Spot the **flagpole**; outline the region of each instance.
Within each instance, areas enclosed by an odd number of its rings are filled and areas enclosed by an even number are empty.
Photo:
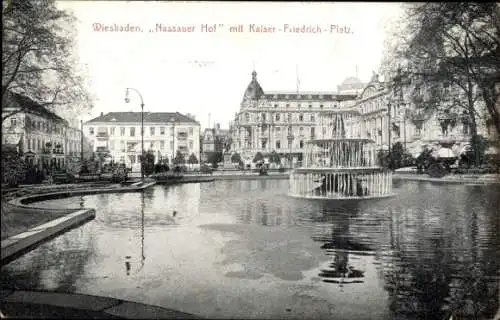
[[[297,95],[299,92],[299,85],[300,83],[298,69],[298,64],[296,64],[296,85]]]

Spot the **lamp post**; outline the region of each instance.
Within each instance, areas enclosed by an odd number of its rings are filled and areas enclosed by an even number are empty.
[[[388,147],[389,155],[391,152],[391,121],[392,105],[390,101],[388,103]]]
[[[405,152],[407,149],[406,132],[406,128],[407,110],[408,110],[405,104],[403,104],[403,134],[404,148]]]
[[[173,124],[172,131],[172,156],[171,161],[172,165],[174,165],[175,151],[175,118],[171,116],[170,121],[172,121],[172,126]]]
[[[143,164],[144,160],[144,104],[142,96],[139,91],[133,88],[126,88],[125,102],[128,103],[130,102],[129,95],[129,91],[131,90],[135,92],[139,95],[141,102],[141,155],[140,160],[141,176],[141,180],[144,180],[144,168]]]
[[[80,147],[80,154],[81,162],[83,163],[84,158],[83,145],[84,138],[83,133],[83,120],[80,120],[80,142],[81,146]]]

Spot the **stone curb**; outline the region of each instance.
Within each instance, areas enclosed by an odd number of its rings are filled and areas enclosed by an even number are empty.
[[[46,305],[50,306],[99,312],[103,314],[128,319],[202,319],[201,317],[186,313],[170,309],[123,300],[111,298],[81,294],[71,294],[55,292],[31,291],[23,291],[1,290],[1,299],[2,303],[14,303],[32,305]]]
[[[74,209],[75,211],[64,216],[32,228],[27,231],[8,238],[1,241],[1,254],[0,265],[4,265],[8,263],[34,248],[38,245],[68,230],[81,225],[85,222],[94,219],[96,214],[95,209]],[[78,195],[90,194],[109,193],[130,192],[141,191],[155,184],[153,181],[140,186],[121,188],[112,188],[88,190],[73,190],[53,192],[41,194],[28,195],[13,199],[8,202],[11,205],[35,211],[42,208],[26,205],[34,202]],[[43,210],[58,211],[62,210],[67,211],[68,209],[52,209],[43,208]]]
[[[81,195],[86,195],[106,193],[123,193],[141,191],[157,183],[153,181],[154,182],[149,182],[141,186],[128,187],[114,188],[97,188],[92,190],[88,189],[81,189],[61,191],[57,191],[39,194],[35,194],[19,197],[9,201],[9,203],[15,206],[31,209],[39,209],[35,207],[26,205],[28,204],[41,201]],[[49,209],[52,210],[68,210],[66,209]]]
[[[27,231],[13,236],[1,241],[1,266],[13,260],[41,243],[58,235],[65,231],[80,225],[87,221],[95,218],[95,209],[83,209],[69,214],[33,228]]]
[[[500,180],[494,179],[482,179],[484,180],[462,178],[456,179],[442,178],[422,177],[406,175],[393,174],[393,180],[406,180],[417,181],[434,182],[438,183],[457,184],[466,184],[481,185],[500,184]]]

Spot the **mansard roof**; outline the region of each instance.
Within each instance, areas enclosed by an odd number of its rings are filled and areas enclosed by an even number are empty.
[[[4,107],[4,109],[13,108],[20,108],[23,112],[38,115],[47,119],[62,123],[67,124],[67,121],[45,107],[41,104],[26,96],[15,92],[9,91],[7,95],[7,102],[9,105]]]
[[[173,122],[178,123],[188,123],[199,124],[198,122],[189,117],[178,112],[144,112],[144,123],[169,123]],[[141,112],[109,112],[111,113],[104,114],[88,121],[85,123],[92,123],[121,122],[132,123],[141,122]]]
[[[354,100],[357,96],[353,94],[341,94],[333,92],[320,92],[316,91],[312,92],[292,92],[281,91],[277,92],[267,92],[264,96],[264,98],[270,101],[343,101]]]

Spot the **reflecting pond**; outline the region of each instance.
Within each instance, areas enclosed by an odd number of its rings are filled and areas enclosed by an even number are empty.
[[[334,202],[293,199],[286,196],[288,180],[245,180],[171,186],[155,186],[141,193],[92,195],[40,202],[39,207],[94,207],[97,212],[96,219],[48,242],[2,268],[1,277],[2,287],[61,291],[100,295],[157,305],[211,318],[414,319],[443,319],[451,316],[469,318],[492,318],[499,305],[499,229],[500,187],[444,185],[425,182],[395,182],[396,197],[338,205]]]

